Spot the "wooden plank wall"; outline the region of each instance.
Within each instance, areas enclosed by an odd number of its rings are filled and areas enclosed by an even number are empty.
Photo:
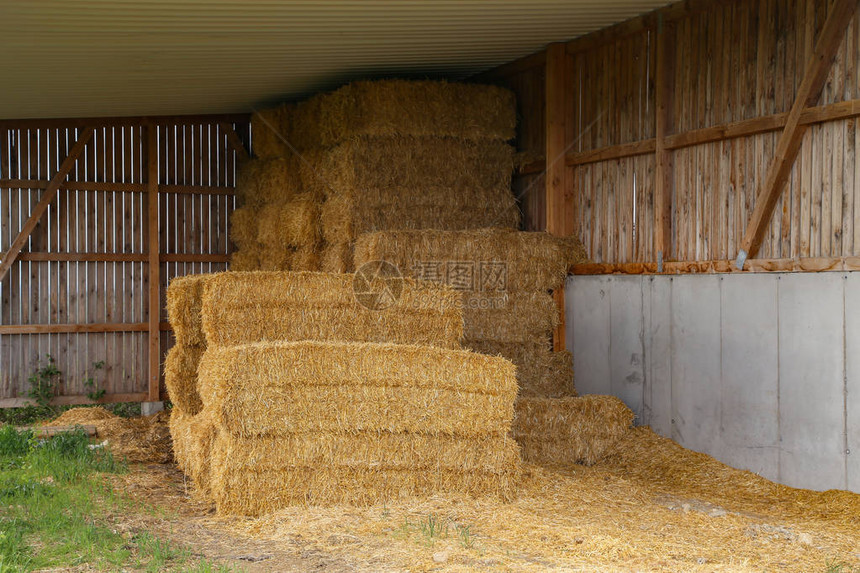
[[[657,262],[654,243],[656,65],[658,37],[671,27],[675,37],[669,44],[675,62],[669,85],[671,125],[664,143],[673,155],[671,174],[671,247],[664,259],[678,262],[733,261],[756,201],[756,192],[766,176],[781,129],[832,2],[828,0],[688,0],[566,44],[570,67],[567,97],[569,117],[566,158],[571,179],[577,232],[595,263],[630,264],[631,272]],[[788,184],[779,201],[756,258],[762,261],[811,258],[826,260],[811,267],[848,268],[860,254],[860,229],[854,209],[860,210],[860,163],[854,159],[860,138],[857,121],[860,108],[860,15],[854,14],[816,108],[804,112],[803,121],[810,125]],[[518,95],[521,125],[518,149],[543,156],[545,91],[544,60],[538,54],[485,74],[482,78],[511,88]],[[522,198],[524,229],[543,230],[545,202],[535,184]],[[534,164],[516,178],[517,191],[540,178],[543,167]],[[754,261],[751,268],[769,267]],[[783,270],[788,264],[773,264]]]
[[[95,133],[17,260],[0,283],[0,406],[18,406],[29,387],[28,378],[50,354],[61,372],[60,402],[71,403],[85,401],[85,380],[92,376],[107,393],[106,401],[146,399],[148,367],[148,284],[147,213],[147,128],[156,129],[158,145],[158,199],[161,321],[165,321],[164,292],[170,279],[187,274],[224,270],[231,247],[227,234],[229,218],[234,206],[236,155],[225,134],[223,123],[235,129],[246,142],[250,139],[248,117],[227,117],[96,120]],[[8,248],[87,121],[0,121],[0,252]],[[172,336],[167,331],[161,335],[161,357],[172,344]],[[101,371],[92,367],[96,362],[105,362]]]

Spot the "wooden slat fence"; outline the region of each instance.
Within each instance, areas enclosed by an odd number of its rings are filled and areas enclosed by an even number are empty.
[[[665,261],[692,262],[735,260],[756,202],[756,194],[767,175],[781,131],[834,0],[688,0],[566,44],[565,127],[566,192],[572,202],[575,229],[596,264],[657,263],[655,220],[658,88],[665,87],[670,123],[661,142],[672,158],[668,180],[671,218]],[[860,13],[851,18],[817,104],[803,112],[800,123],[808,127],[786,188],[781,194],[756,256],[759,260],[828,259],[841,269],[860,253],[860,163],[854,158],[860,141],[857,119],[860,109]],[[515,189],[521,193],[525,229],[546,229],[546,189],[538,180],[552,158],[545,157],[546,126],[554,120],[545,113],[548,61],[544,52],[492,71],[481,78],[511,87],[518,96],[521,125],[518,149],[546,158],[529,166],[515,180]],[[658,44],[662,41],[674,66],[658,87]]]
[[[225,270],[232,247],[228,237],[229,216],[235,207],[236,150],[226,135],[232,129],[243,141],[251,143],[248,116],[195,117],[76,120],[0,121],[0,251],[6,253],[80,134],[89,126],[95,131],[17,258],[0,282],[0,407],[20,406],[29,388],[28,377],[51,355],[61,373],[58,403],[87,402],[85,380],[91,377],[107,392],[104,401],[137,401],[158,398],[164,390],[148,383],[151,364],[160,365],[172,341],[164,310],[164,290],[170,279],[187,274]],[[152,197],[157,203],[158,291],[150,290],[149,203]],[[148,129],[155,132],[157,186],[148,187]],[[161,300],[150,322],[150,294]],[[150,344],[157,344],[158,355],[150,357]],[[103,361],[102,370],[93,366]]]

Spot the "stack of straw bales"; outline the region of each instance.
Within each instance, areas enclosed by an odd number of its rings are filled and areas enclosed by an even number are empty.
[[[368,231],[396,229],[470,229],[488,226],[517,228],[520,213],[510,187],[514,150],[506,143],[515,136],[514,94],[499,87],[427,81],[392,80],[352,83],[332,93],[323,94],[296,105],[287,105],[253,115],[254,153],[270,162],[294,160],[299,168],[301,193],[319,210],[318,251],[322,271],[347,272],[353,270],[352,244],[359,235]],[[274,230],[286,227],[287,206],[278,213],[239,213],[239,218],[259,219],[256,238],[249,232],[246,241],[259,250],[269,249],[264,261],[246,261],[244,253],[251,249],[241,246],[236,259],[243,270],[283,264],[272,250]],[[248,171],[240,185],[244,197],[259,192],[245,182],[260,176]],[[282,236],[281,243],[288,244],[291,237]],[[242,223],[233,232],[242,235]],[[299,225],[289,225],[295,230],[306,230]]]
[[[320,203],[319,198],[303,189],[299,175],[298,158],[268,157],[249,160],[240,166],[237,193],[242,206],[233,213],[231,221],[231,237],[238,248],[231,261],[231,269],[236,270],[299,270],[310,271],[319,270],[320,232],[319,215]]]
[[[463,327],[459,293],[447,288],[404,279],[400,296],[385,310],[371,310],[355,302],[351,275],[318,273],[234,272],[173,280],[168,290],[169,316],[177,335],[203,341],[203,353],[194,377],[185,377],[203,406],[194,415],[176,407],[171,422],[175,456],[180,467],[191,477],[199,493],[215,502],[220,512],[256,515],[293,503],[367,503],[409,495],[439,492],[463,492],[511,497],[519,474],[519,448],[509,436],[516,393],[515,367],[510,361],[458,349]],[[174,380],[170,392],[190,392]]]
[[[570,264],[584,260],[584,251],[576,239],[560,239],[545,233],[531,233],[502,229],[481,229],[470,231],[397,231],[372,233],[361,236],[356,244],[355,257],[357,266],[373,260],[385,260],[397,266],[403,273],[422,279],[434,279],[464,291],[465,346],[479,352],[504,356],[516,364],[521,397],[559,397],[574,395],[572,360],[570,352],[551,352],[551,334],[558,321],[558,310],[549,291],[562,285]]]

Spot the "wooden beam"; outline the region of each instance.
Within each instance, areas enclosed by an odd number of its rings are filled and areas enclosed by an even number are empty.
[[[808,63],[795,100],[789,113],[774,154],[774,159],[769,169],[764,184],[759,186],[754,209],[745,231],[736,263],[739,268],[743,268],[746,259],[755,256],[760,244],[764,231],[772,216],[774,208],[788,178],[801,145],[806,126],[800,122],[803,111],[816,103],[842,40],[846,29],[858,4],[858,0],[836,0],[832,6],[817,43],[812,57]]]
[[[599,275],[610,274],[643,275],[714,274],[730,273],[803,272],[837,272],[860,271],[860,257],[843,257],[839,258],[817,257],[811,258],[777,259],[749,259],[743,269],[739,269],[732,260],[665,262],[661,273],[655,263],[623,263],[617,264],[591,263],[575,265],[568,270],[572,275]]]
[[[146,127],[147,135],[147,184],[148,192],[147,196],[148,208],[147,220],[148,278],[148,333],[148,401],[155,401],[159,400],[161,350],[160,345],[160,264],[159,255],[160,251],[158,218],[159,212],[159,162],[156,126],[151,124]]]
[[[60,129],[69,128],[130,126],[159,125],[181,125],[231,123],[250,122],[250,114],[205,114],[201,115],[134,116],[116,117],[41,119],[0,119],[0,129],[33,129],[56,128]]]
[[[570,60],[564,43],[556,43],[549,46],[547,50],[545,79],[546,83],[546,109],[546,230],[553,235],[568,236],[574,233],[573,224],[575,219],[572,183],[567,176],[568,167],[566,163],[567,145],[566,137],[569,105],[567,91]],[[564,286],[554,289],[554,297],[558,306],[560,320],[553,337],[554,351],[566,351],[564,305]]]
[[[80,133],[78,139],[71,149],[68,155],[61,164],[57,172],[47,185],[39,202],[33,210],[17,236],[13,241],[0,262],[0,281],[4,278],[12,265],[16,260],[21,250],[53,200],[62,182],[73,168],[78,158],[93,135],[94,131],[93,127],[87,127]]]
[[[250,158],[250,155],[238,134],[237,134],[230,123],[223,122],[218,125],[226,135],[228,142],[237,154],[240,161],[246,160]]]
[[[149,323],[90,323],[86,324],[72,323],[66,324],[34,324],[0,325],[0,335],[23,334],[50,334],[73,333],[97,333],[120,332],[147,332],[149,329]]]
[[[639,141],[614,145],[587,151],[570,153],[566,157],[566,164],[569,166],[576,166],[633,156],[654,154],[656,147],[656,140],[652,138]]]
[[[101,404],[106,403],[129,402],[141,402],[146,400],[148,396],[147,393],[124,393],[122,394],[107,394],[103,396],[96,402],[85,395],[74,395],[58,396],[51,400],[51,404],[56,405]],[[22,407],[34,404],[33,400],[26,398],[6,398],[0,400],[0,408],[7,408]]]
[[[18,260],[41,262],[149,262],[149,255],[145,253],[62,253],[42,252],[20,253]],[[168,254],[160,254],[159,258],[160,262],[207,263],[226,263],[230,261],[230,255],[220,253],[206,254],[184,253],[170,253]]]
[[[75,190],[117,192],[148,192],[147,184],[141,183],[91,182],[85,181],[65,181],[60,184],[60,189],[67,190]],[[159,189],[160,193],[194,194],[209,195],[235,195],[235,188],[222,186],[186,185],[161,185]],[[43,189],[48,187],[50,181],[46,180],[14,179],[0,179],[0,188],[25,189]]]
[[[656,84],[656,114],[654,207],[655,211],[654,250],[657,256],[658,266],[661,270],[664,262],[672,259],[672,208],[674,184],[673,162],[674,152],[666,147],[666,137],[673,130],[675,61],[675,31],[674,24],[667,24],[658,32],[656,40],[657,59],[655,80]]]
[[[44,426],[26,427],[18,427],[18,431],[25,430],[31,430],[35,439],[47,439],[62,434],[82,430],[89,436],[93,437],[97,435],[97,427],[93,425],[54,426],[49,424]]]

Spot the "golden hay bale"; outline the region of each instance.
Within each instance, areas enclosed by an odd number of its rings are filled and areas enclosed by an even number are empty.
[[[464,299],[464,337],[471,339],[493,340],[499,342],[526,343],[532,341],[536,337],[547,336],[559,322],[558,309],[552,296],[543,292],[533,293],[514,292],[502,293],[497,297],[484,297],[471,294]]]
[[[584,249],[576,238],[563,239],[541,232],[521,232],[508,229],[488,229],[466,231],[384,231],[359,236],[355,248],[355,263],[357,267],[368,261],[385,260],[399,267],[405,275],[423,277],[428,264],[442,265],[437,271],[444,277],[452,264],[466,262],[474,267],[476,290],[483,292],[490,290],[513,292],[532,292],[547,291],[558,287],[563,283],[570,265],[587,261]]]
[[[206,341],[202,329],[201,308],[204,282],[213,275],[188,275],[171,279],[166,292],[168,317],[176,339],[177,344],[182,344],[187,346],[204,345]]]
[[[431,471],[423,470],[391,470],[372,468],[341,468],[315,467],[291,469],[287,471],[237,472],[214,472],[212,490],[218,513],[224,515],[241,515],[258,516],[293,505],[340,505],[363,506],[420,496],[465,494],[481,498],[500,498],[507,501],[514,498],[519,480],[519,472],[498,472],[446,470]]]
[[[188,415],[196,415],[203,407],[197,389],[197,370],[200,360],[205,349],[205,345],[187,345],[176,343],[168,352],[165,360],[164,369],[165,383],[170,400],[173,404],[174,409]]]
[[[351,243],[343,242],[344,243],[326,244],[323,248],[320,263],[320,270],[329,273],[351,273],[354,269],[352,260],[353,258],[353,248]]]
[[[286,271],[290,270],[292,263],[293,253],[292,249],[276,245],[264,245],[261,249],[259,257],[259,270],[264,271]]]
[[[320,271],[320,254],[315,244],[307,244],[296,249],[293,254],[290,268],[294,271]]]
[[[191,479],[197,490],[203,497],[209,497],[211,493],[211,466],[212,448],[217,436],[217,427],[211,417],[205,411],[195,416],[186,415],[174,410],[170,416],[170,434],[173,441],[173,451],[178,467]]]
[[[512,435],[521,446],[523,459],[530,462],[548,464],[582,463],[588,465],[594,464],[610,451],[628,432],[634,419],[634,414],[620,399],[610,396],[589,395],[580,397],[560,398],[518,398],[515,407],[515,416],[512,428]]]
[[[478,140],[509,140],[516,136],[515,96],[509,90],[494,86],[436,81],[384,80],[355,82],[331,93],[317,96],[298,106],[292,136],[300,145],[328,147],[357,136],[387,137],[397,135],[444,137]]]
[[[315,244],[320,234],[319,211],[319,203],[308,194],[301,194],[284,203],[271,203],[260,209],[258,215],[256,240],[269,247],[298,247]]]
[[[461,436],[505,435],[509,432],[516,390],[515,365],[504,359],[465,351],[414,345],[303,341],[262,343],[225,347],[208,347],[199,367],[199,391],[205,407],[222,428],[236,436],[281,436],[295,433],[318,432],[352,433],[359,432],[407,432]]]
[[[458,349],[463,330],[460,294],[452,289],[408,279],[385,281],[378,284],[362,285],[355,276],[346,274],[302,272],[257,272],[253,273],[220,273],[207,282],[203,299],[203,322],[208,345],[228,346],[267,340],[325,340],[414,343]],[[371,303],[391,303],[382,310],[372,310],[358,301],[373,307]]]
[[[348,433],[314,432],[280,435],[276,437],[236,437],[226,431],[221,431],[215,441],[212,457],[213,467],[232,472],[255,472],[327,466],[333,468],[373,468],[393,470],[423,470],[432,472],[442,470],[506,472],[519,466],[519,446],[507,435],[474,436],[469,438],[411,433],[367,432]]]
[[[566,351],[556,352],[551,351],[548,337],[543,344],[527,343],[514,343],[465,338],[463,347],[485,354],[502,356],[516,365],[520,397],[558,398],[572,396],[576,396],[573,371],[572,354]]]
[[[328,197],[321,209],[322,234],[326,241],[333,243],[351,241],[361,234],[374,231],[394,229],[420,229],[461,230],[492,226],[516,229],[520,223],[520,211],[515,198],[508,188],[465,190],[450,188],[430,188],[412,189],[398,188],[358,190]]]
[[[488,189],[509,188],[512,174],[512,147],[502,142],[481,143],[463,140],[398,137],[363,138],[347,142],[315,154],[308,154],[300,169],[304,188],[321,195],[330,196],[340,194],[358,193],[365,189],[395,187],[413,189],[434,188],[465,189],[469,188]]]
[[[248,160],[241,165],[238,174],[236,191],[241,203],[246,206],[259,209],[269,203],[278,202],[286,202],[302,191],[299,166],[300,160],[291,156],[274,158]]]
[[[100,407],[84,407],[69,409],[44,427],[59,426],[91,425],[96,427],[96,438],[104,441],[114,457],[132,463],[168,463],[172,458],[171,443],[169,433],[167,414],[163,412],[148,417],[126,418],[117,416]]]
[[[234,251],[231,255],[230,260],[229,270],[234,271],[252,271],[261,270],[261,264],[260,259],[261,247],[255,247],[253,248],[244,248],[238,251]]]
[[[258,227],[258,220],[260,213],[259,209],[246,206],[237,209],[232,212],[230,216],[230,239],[241,249],[250,248],[257,243]]]
[[[287,136],[285,129],[295,105],[291,104],[285,104],[276,107],[258,111],[252,114],[251,121],[251,126],[253,138],[253,151],[255,156],[259,158],[288,157],[292,154],[285,142]]]

